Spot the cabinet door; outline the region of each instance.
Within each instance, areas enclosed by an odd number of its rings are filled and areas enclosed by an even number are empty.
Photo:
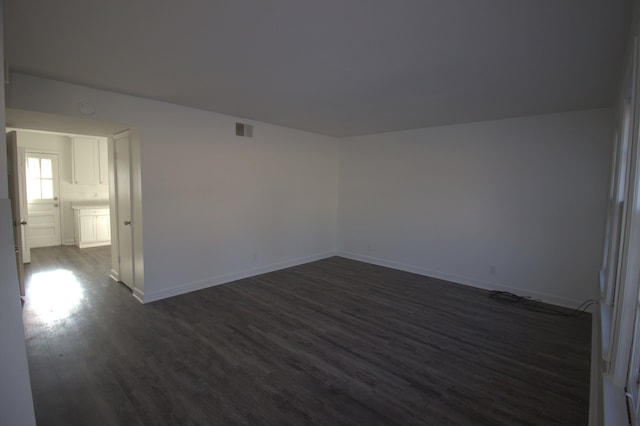
[[[99,148],[98,152],[99,162],[99,184],[108,184],[108,145],[106,139],[99,139]]]
[[[110,233],[110,215],[95,215],[96,221],[96,237],[97,241],[110,241],[111,238]]]
[[[83,184],[94,185],[99,183],[99,163],[98,159],[99,153],[99,139],[88,137],[72,137],[72,146],[73,184]]]
[[[80,229],[80,243],[84,243],[93,242],[97,241],[96,230],[96,216],[90,215],[81,215],[79,223]]]

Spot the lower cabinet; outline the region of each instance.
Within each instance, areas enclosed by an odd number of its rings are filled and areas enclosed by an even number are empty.
[[[109,208],[74,208],[76,219],[76,245],[80,248],[93,247],[107,245],[111,244]]]

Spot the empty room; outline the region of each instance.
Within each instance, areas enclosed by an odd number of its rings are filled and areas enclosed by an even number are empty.
[[[631,0],[505,1],[256,1],[162,2],[5,0],[3,6],[4,102],[1,116],[7,137],[0,156],[0,232],[2,250],[0,423],[9,425],[262,424],[603,425],[640,424],[640,298],[640,201],[639,2]]]

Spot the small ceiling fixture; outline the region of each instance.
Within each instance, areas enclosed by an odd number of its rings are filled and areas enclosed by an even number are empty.
[[[78,105],[78,110],[82,115],[86,116],[90,116],[94,114],[95,114],[95,108],[92,103],[84,102],[79,102]]]

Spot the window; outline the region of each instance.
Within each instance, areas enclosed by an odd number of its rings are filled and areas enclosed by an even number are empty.
[[[621,139],[617,145],[618,151],[614,154],[618,159],[613,163],[617,166],[612,173],[615,173],[614,192],[609,213],[610,214],[612,234],[610,236],[608,251],[610,257],[607,265],[608,271],[606,282],[605,300],[607,304],[611,305],[615,304],[620,277],[620,261],[622,260],[621,251],[625,241],[625,226],[626,216],[625,207],[628,195],[628,172],[630,159],[629,150],[631,134],[631,106],[629,102],[625,100]]]
[[[29,202],[36,200],[49,200],[54,199],[54,187],[53,164],[52,160],[47,158],[41,158],[30,156],[27,159],[26,169],[27,181],[27,197]]]

